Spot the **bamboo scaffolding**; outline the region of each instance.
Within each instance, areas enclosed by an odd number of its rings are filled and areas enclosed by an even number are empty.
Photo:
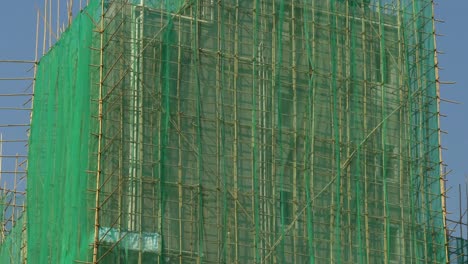
[[[95,25],[95,36],[99,47],[91,47],[93,56],[90,67],[96,72],[91,81],[99,96],[90,100],[98,107],[91,115],[98,129],[91,132],[97,147],[90,151],[95,155],[88,173],[94,185],[88,194],[93,197],[92,244],[92,263],[103,263],[107,261],[144,263],[149,254],[142,249],[133,252],[124,237],[110,242],[111,231],[101,234],[104,229],[132,232],[140,237],[153,233],[160,235],[161,253],[153,259],[182,263],[189,262],[270,263],[375,262],[392,263],[398,259],[403,263],[434,258],[434,245],[421,248],[424,243],[435,242],[436,238],[429,232],[430,224],[420,222],[416,216],[424,214],[430,223],[435,217],[430,204],[437,200],[438,191],[421,188],[419,181],[433,184],[436,180],[430,170],[434,160],[420,158],[440,148],[428,140],[440,131],[423,123],[439,114],[429,104],[440,99],[428,94],[430,71],[413,60],[428,60],[428,51],[404,34],[417,32],[423,38],[427,36],[414,17],[421,7],[397,2],[397,6],[355,6],[350,2],[285,1],[269,4],[264,1],[201,1],[184,5],[175,11],[158,3],[167,10],[116,0],[100,4],[100,22],[88,15]],[[2,61],[36,64],[32,81],[36,78],[39,40],[45,53],[60,35],[61,18],[71,23],[74,3],[44,0],[43,14],[38,10],[35,61]],[[1,175],[11,174],[17,182],[22,175],[21,161],[25,155],[0,154],[0,159],[16,159],[17,169],[5,169]],[[3,97],[33,96],[35,86],[32,93],[12,91],[2,92]],[[31,111],[31,106],[1,106],[2,111]],[[0,128],[28,127],[27,122],[15,124],[0,124]],[[28,142],[21,139],[0,139],[0,144]],[[15,224],[18,211],[2,221]],[[11,205],[20,208],[19,201],[15,195]],[[415,229],[419,225],[425,227],[423,236]],[[66,5],[67,16],[58,11]],[[387,79],[397,75],[395,84]],[[85,1],[80,0],[78,7],[82,8]]]
[[[183,211],[182,213],[184,203],[183,196],[183,184],[182,186],[183,178],[183,168],[182,170],[183,163],[182,140],[181,134],[179,131],[178,136],[178,144],[179,148],[178,157],[178,195],[178,199],[179,229],[179,264],[183,264]],[[181,89],[182,69],[182,62],[181,64],[182,56],[181,38],[182,32],[181,28],[182,26],[181,20],[182,19],[178,18],[178,36],[177,59],[178,65],[177,74],[178,78],[177,83],[177,98],[180,98],[182,94]],[[177,120],[178,127],[182,127],[181,118],[182,112],[181,103],[180,99],[177,102],[177,107],[178,111]],[[221,225],[218,221],[218,226],[222,226]],[[218,89],[215,90],[218,92]],[[216,153],[219,155],[219,152]],[[218,184],[219,188],[221,188]]]
[[[103,93],[103,84],[102,79],[104,75],[104,46],[105,18],[105,14],[104,1],[101,1],[100,33],[100,50],[99,85],[99,90],[98,94],[99,98],[98,111],[98,123],[99,121],[98,130],[98,135],[97,142],[98,146],[97,150],[96,185],[95,211],[94,224],[95,228],[94,229],[93,256],[93,264],[98,264],[98,257],[99,241],[100,213],[100,202],[101,180],[101,148],[103,133],[102,123],[103,113],[103,107],[102,103]]]
[[[298,192],[298,187],[300,186],[298,182],[297,161],[298,135],[298,126],[297,122],[298,108],[297,103],[298,99],[297,92],[297,60],[296,56],[297,52],[296,43],[297,39],[296,32],[296,22],[295,4],[294,0],[291,4],[291,21],[293,22],[291,28],[291,37],[290,41],[292,45],[292,50],[291,48],[292,56],[291,64],[292,80],[293,100],[293,114],[292,119],[293,139],[293,144],[292,167],[292,193],[293,213],[292,217],[296,219],[296,214],[298,210],[297,202],[299,201]],[[298,264],[299,260],[297,258],[299,253],[297,248],[299,243],[297,238],[298,234],[297,230],[299,225],[296,222],[296,226],[293,232],[293,262]]]
[[[238,202],[239,198],[238,173],[238,160],[239,156],[238,145],[239,140],[238,115],[238,108],[237,104],[238,100],[238,95],[239,61],[238,57],[239,47],[239,0],[236,0],[235,18],[234,25],[235,25],[234,32],[234,54],[235,56],[233,72],[234,76],[233,84],[234,96],[233,100],[234,106],[234,115],[233,119],[234,123],[233,160],[234,168],[233,175],[234,179],[233,180],[234,187],[233,191],[234,197],[234,242],[234,263],[240,263],[239,254],[239,233],[238,208],[239,204]]]
[[[24,213],[25,208],[24,199],[26,194],[25,190],[27,155],[27,151],[28,137],[27,132],[30,126],[30,122],[22,118],[23,113],[29,113],[32,109],[27,105],[23,104],[24,100],[29,101],[33,94],[27,91],[29,87],[25,89],[24,86],[35,79],[30,77],[26,68],[31,64],[36,64],[36,60],[14,59],[1,59],[0,64],[7,65],[9,69],[14,69],[17,76],[8,76],[0,79],[2,81],[0,98],[4,103],[0,108],[0,150],[0,198],[2,201],[1,217],[0,221],[1,229],[1,243],[5,242],[8,235],[12,233],[20,218],[25,218]],[[14,122],[8,118],[15,115]],[[18,249],[25,244],[18,245]],[[23,233],[24,229],[19,231]]]
[[[435,76],[436,85],[437,107],[437,111],[438,115],[437,120],[437,125],[440,129],[441,125],[440,121],[441,117],[441,112],[440,107],[441,101],[456,103],[452,101],[442,99],[440,94],[439,69],[439,65],[437,48],[436,39],[436,26],[435,24],[437,21],[433,15],[432,20],[433,33],[434,43],[434,54]],[[442,197],[441,201],[443,214],[444,230],[447,230],[447,217],[446,194],[446,189],[444,169],[443,162],[442,147],[441,136],[442,130],[438,129],[438,142],[439,152],[438,154],[440,162],[440,184],[440,189]],[[449,253],[448,246],[449,241],[447,237],[445,237],[446,253],[446,262],[449,263]],[[432,12],[435,13],[435,1],[432,1]],[[467,238],[468,236],[468,227],[467,229]],[[466,195],[468,201],[468,194],[467,197]],[[468,209],[468,202],[467,206]]]
[[[37,61],[25,60],[0,60],[0,63],[20,63],[31,64],[35,64],[36,62]]]

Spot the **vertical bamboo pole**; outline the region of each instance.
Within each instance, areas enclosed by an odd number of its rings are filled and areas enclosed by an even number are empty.
[[[413,61],[415,69],[417,86],[416,90],[422,89],[423,86],[421,73],[421,51],[418,45],[420,41],[420,34],[421,34],[418,22],[420,13],[419,6],[419,1],[412,1],[411,7],[412,25],[412,33],[415,40],[415,47],[414,52],[415,60]],[[424,161],[419,161],[418,158],[417,165],[418,182],[417,189],[415,192],[417,196],[419,204],[416,204],[417,208],[417,213],[414,217],[419,221],[420,217],[425,217],[424,213],[428,211],[427,204],[427,190],[423,187],[427,181],[425,168],[423,168]],[[416,133],[417,155],[425,155],[424,145],[421,141],[423,137],[423,126],[421,123],[424,115],[422,101],[424,96],[423,91],[418,91],[415,95],[415,104],[417,107],[416,127],[417,131]],[[423,234],[423,243],[420,243],[422,247],[423,252],[421,257],[424,259],[428,259],[427,224],[423,222],[422,224]],[[419,238],[415,236],[414,240],[419,240]],[[416,247],[419,245],[416,241]],[[415,251],[419,251],[417,247]],[[413,76],[409,76],[410,79]]]
[[[124,147],[126,144],[126,139],[127,141],[125,130],[126,125],[128,122],[126,118],[125,107],[125,102],[128,98],[127,90],[121,87],[119,93],[121,93],[120,100],[119,129],[120,134],[120,138],[118,150],[118,158],[119,162],[118,169],[118,188],[117,192],[118,200],[118,215],[117,226],[118,230],[123,230],[127,229],[127,226],[124,226],[125,220],[123,217],[123,211],[126,195],[124,190],[126,182],[128,179],[128,173],[124,169],[124,163],[127,162],[127,158],[124,155]],[[126,69],[119,69],[119,77],[123,78],[127,73]],[[125,46],[124,39],[120,38],[118,41],[121,48]],[[119,257],[116,264],[120,264],[126,261]],[[121,11],[119,18],[123,20],[125,15]]]
[[[32,87],[31,105],[31,109],[34,109],[34,97],[36,82],[38,63],[39,41],[40,18],[40,13],[39,9],[37,9],[36,16],[36,27],[35,44],[35,48],[34,71],[34,75]],[[27,263],[27,234],[26,230],[28,222],[27,219],[27,214],[25,214],[24,216],[23,229],[22,227],[23,236],[22,234],[23,239],[23,243],[24,247],[22,248],[23,260],[24,263]],[[32,123],[33,111],[31,111],[30,114],[30,127],[31,129]],[[25,203],[23,200],[23,213],[25,209]],[[1,177],[1,159],[0,161],[0,179]],[[0,152],[0,160],[1,158],[1,150]],[[27,165],[26,169],[29,166]]]
[[[253,215],[252,219],[253,223],[253,240],[251,245],[251,249],[253,253],[253,259],[257,259],[259,256],[257,252],[259,246],[257,243],[258,233],[259,231],[256,225],[257,221],[256,217],[258,210],[256,200],[256,196],[259,194],[255,187],[257,186],[256,180],[258,180],[258,175],[256,170],[258,150],[256,154],[257,143],[256,139],[257,119],[257,101],[256,86],[258,82],[257,69],[258,62],[257,61],[258,47],[256,47],[258,40],[257,33],[255,27],[256,21],[254,17],[250,26],[252,30],[252,62],[252,67],[251,78],[252,84],[250,88],[251,107],[250,142],[250,168],[252,177],[250,177],[250,190],[252,195],[250,207],[251,206]],[[255,8],[252,8],[252,14],[255,18]],[[251,3],[255,6],[255,0]]]
[[[403,264],[406,263],[406,244],[407,244],[405,231],[407,227],[405,220],[407,209],[404,205],[408,202],[405,197],[408,181],[407,176],[407,165],[403,157],[405,157],[404,148],[407,143],[408,135],[405,127],[406,125],[401,125],[399,129],[399,192],[400,220],[399,218],[401,232],[398,240],[401,244],[400,245],[401,250],[399,259]],[[406,98],[404,79],[404,63],[403,59],[404,43],[402,28],[403,23],[402,18],[401,0],[397,0],[397,5],[398,15],[397,13],[398,25],[397,33],[398,35],[398,64],[397,81],[399,97],[398,102],[401,106]],[[408,124],[405,118],[404,109],[409,109],[403,107],[399,112],[399,120],[400,124]]]
[[[97,149],[96,182],[95,210],[94,225],[94,232],[93,255],[93,264],[98,264],[99,235],[100,219],[100,214],[101,206],[100,208],[101,170],[101,160],[102,152],[103,125],[103,88],[104,66],[104,37],[105,23],[104,19],[105,17],[104,0],[101,0],[101,13],[99,30],[100,38],[100,47],[99,51],[100,53],[99,76],[98,99],[98,122]]]
[[[235,13],[234,52],[234,70],[233,74],[234,78],[233,88],[234,92],[234,137],[233,148],[234,154],[233,160],[234,166],[233,178],[234,188],[234,233],[235,255],[234,263],[239,263],[239,243],[238,214],[238,174],[238,143],[239,139],[238,130],[238,115],[237,111],[238,107],[237,98],[238,89],[237,85],[239,72],[238,73],[239,65],[239,53],[238,55],[239,47],[239,0],[236,0]]]
[[[252,113],[251,134],[252,154],[251,158],[252,162],[251,170],[252,168],[252,205],[254,217],[253,217],[255,229],[254,242],[254,257],[256,263],[260,262],[261,257],[260,248],[260,216],[259,209],[260,207],[259,188],[258,161],[258,127],[257,98],[259,94],[259,80],[258,76],[259,68],[259,41],[258,37],[259,31],[259,20],[260,4],[259,0],[254,1],[254,8],[253,10],[254,16],[252,28],[254,32],[253,31],[252,62],[252,87],[251,91],[252,101]]]
[[[277,170],[277,166],[276,155],[277,147],[276,143],[277,131],[278,130],[274,128],[278,125],[275,121],[275,113],[277,110],[275,91],[277,89],[274,77],[277,74],[275,65],[277,64],[277,60],[276,56],[277,50],[276,44],[277,44],[276,38],[277,34],[276,8],[276,1],[273,1],[272,8],[272,22],[271,47],[272,47],[271,54],[271,68],[272,74],[271,83],[272,87],[271,92],[271,126],[272,130],[271,143],[272,148],[271,151],[272,158],[271,179],[271,187],[272,191],[271,196],[273,198],[274,204],[272,207],[272,224],[271,222],[273,236],[276,235],[277,219],[277,208],[276,204],[277,190],[276,186]],[[274,253],[273,249],[269,249],[268,255]],[[273,259],[273,263],[276,263],[276,256],[274,255]],[[276,240],[276,237],[272,237],[271,241]]]
[[[38,59],[39,43],[39,37],[40,19],[40,11],[41,10],[37,9],[36,20],[36,26],[35,45],[35,56],[34,73],[33,88],[33,92],[32,90],[33,96],[32,96],[34,99],[34,93],[36,80],[37,70]],[[33,111],[31,111],[31,114],[30,121],[32,121],[32,117]],[[32,99],[32,106],[34,102]]]
[[[70,5],[69,3],[68,16],[68,26],[70,26],[72,22],[73,16],[73,2],[74,2],[73,0],[69,0]]]
[[[57,7],[56,20],[56,40],[58,40],[60,35],[60,31],[59,33],[60,27],[60,4],[61,0],[57,0],[57,4],[56,9]]]
[[[337,262],[335,258],[334,249],[335,248],[334,241],[334,235],[335,233],[333,228],[336,224],[336,220],[334,208],[336,207],[336,201],[333,190],[332,192],[331,190],[329,199],[330,199],[329,215],[330,213],[329,222],[329,232],[328,236],[329,242],[329,246],[328,259],[332,262],[336,263]],[[327,4],[327,22],[330,26],[327,30],[329,40],[328,45],[329,63],[330,69],[333,62],[333,58],[331,41],[332,43],[331,31],[336,28],[331,26],[333,18],[331,17],[336,13],[333,13],[331,9],[331,5],[334,5],[334,1],[328,1]],[[329,99],[327,103],[328,110],[330,114],[330,124],[326,124],[331,127],[331,131],[333,132],[333,89],[331,81],[331,76],[329,75],[327,80],[329,85],[328,86]],[[336,173],[333,162],[334,158],[333,159],[334,150],[332,147],[331,154],[331,160],[329,165],[333,175],[336,175]],[[333,135],[331,137],[333,140]],[[336,193],[336,187],[335,190]]]
[[[341,263],[342,256],[341,239],[342,234],[341,229],[342,194],[341,165],[341,155],[340,136],[341,130],[339,116],[339,110],[341,106],[337,78],[338,73],[337,68],[338,59],[337,58],[337,24],[338,16],[336,12],[336,2],[333,0],[330,3],[330,16],[329,14],[330,22],[330,47],[331,79],[330,83],[332,123],[333,151],[334,156],[333,159],[334,163],[332,167],[336,178],[335,181],[335,194],[334,192],[335,205],[331,207],[334,212],[334,226],[333,224],[334,230],[332,237],[332,246],[334,246],[334,250],[331,250],[330,254],[332,254],[329,259],[333,259],[337,263]]]
[[[2,227],[2,234],[4,237],[4,238],[8,235],[7,232],[7,225],[10,220],[10,219],[6,214],[8,208],[6,208],[10,205],[8,199],[7,201],[8,197],[9,191],[7,191],[6,181],[3,182],[2,194],[2,198],[4,199],[2,202],[2,208],[4,216],[3,217],[4,219]]]
[[[226,228],[226,245],[232,245],[233,249],[237,248],[234,242],[233,244],[232,237],[235,237],[236,227],[235,221],[237,211],[235,209],[231,211],[233,215],[225,213],[230,217],[224,222],[228,225]],[[237,164],[234,159],[238,157],[235,155],[237,147],[235,143],[236,137],[236,129],[235,118],[232,122],[233,130],[234,137],[232,140],[232,160],[233,158],[232,175],[233,180],[232,183],[232,197],[234,201],[233,207],[235,208],[235,204],[236,202],[234,198],[235,188],[234,181],[236,173],[236,166]],[[233,31],[235,15],[231,14],[234,12],[229,12],[228,19],[226,24],[228,29],[226,36],[229,36],[229,41],[233,41],[233,45],[235,42],[232,36],[236,34]],[[232,101],[232,106],[233,116],[236,112],[236,105],[234,101],[235,97],[235,78],[231,77],[228,80],[228,86],[232,92],[232,96],[229,96],[228,102],[231,103]],[[226,250],[226,262],[233,262],[233,258],[236,258],[235,250],[231,250],[230,246],[227,246],[228,250]],[[234,66],[232,62],[228,63],[227,71],[230,75],[232,73]],[[231,45],[229,45],[225,52],[231,56],[233,51]],[[225,196],[226,208],[227,210],[227,189],[224,194]],[[230,232],[231,228],[235,232],[233,233]],[[235,56],[232,61],[235,62]],[[227,183],[226,178],[224,183]]]
[[[379,80],[381,96],[380,100],[381,108],[382,129],[381,136],[381,143],[382,157],[381,157],[383,192],[383,207],[384,229],[384,263],[388,264],[390,261],[390,224],[388,203],[387,168],[386,169],[387,161],[387,148],[386,144],[387,136],[387,118],[386,88],[385,84],[386,82],[386,50],[384,21],[382,15],[382,9],[384,8],[381,4],[381,0],[377,2],[379,26],[379,49],[380,73]]]
[[[261,141],[262,149],[261,154],[262,158],[261,161],[262,166],[260,187],[262,191],[260,195],[264,199],[262,204],[263,208],[262,213],[264,214],[262,224],[263,222],[263,230],[265,235],[261,245],[262,251],[262,257],[267,255],[267,245],[271,243],[272,235],[271,237],[272,229],[271,225],[272,205],[269,200],[271,194],[270,187],[271,183],[268,171],[268,156],[269,150],[267,134],[268,129],[267,128],[268,124],[267,120],[268,88],[267,81],[268,77],[267,68],[267,63],[265,57],[265,43],[267,40],[264,33],[266,30],[268,23],[268,18],[266,15],[266,5],[265,1],[261,1],[261,10],[260,14],[261,22],[260,32],[261,31],[260,60],[260,67],[261,75],[260,73],[261,99],[261,128],[262,126]]]
[[[13,196],[12,215],[12,229],[15,225],[17,215],[16,214],[17,206],[16,201],[18,192],[17,191],[17,184],[18,176],[17,178],[18,172],[18,154],[17,152],[15,159],[14,178],[14,180],[13,185],[14,183],[13,190]]]
[[[299,186],[298,187],[297,174],[297,147],[298,149],[297,140],[297,99],[297,69],[296,55],[297,51],[296,44],[296,33],[295,35],[296,26],[295,1],[291,1],[291,32],[290,32],[292,47],[292,59],[291,63],[292,77],[293,101],[293,115],[292,119],[293,125],[292,129],[293,131],[293,152],[291,164],[293,171],[292,170],[293,181],[292,185],[293,197],[292,203],[293,211],[292,219],[296,219],[296,214],[298,210],[298,194],[297,190]],[[298,239],[297,235],[298,223],[295,223],[295,228],[293,228],[293,257],[294,263],[298,263],[298,254],[297,249]]]
[[[52,33],[53,35],[52,20],[53,15],[52,12],[52,1],[54,0],[49,0],[49,6],[45,8],[49,8],[48,15],[49,13],[48,20],[47,24],[49,29],[48,32],[48,43],[49,49],[52,45]]]
[[[179,264],[183,264],[183,201],[183,161],[182,157],[183,153],[182,138],[182,123],[181,116],[183,111],[182,110],[181,100],[182,100],[181,82],[183,77],[182,74],[182,49],[181,45],[182,31],[182,22],[180,17],[178,17],[178,25],[177,32],[178,30],[177,61],[177,71],[178,75],[177,80],[177,122],[179,130],[178,133],[178,195],[178,209],[179,246]]]
[[[316,115],[316,96],[318,87],[315,75],[316,65],[315,61],[319,58],[317,50],[316,35],[316,1],[312,1],[310,12],[312,13],[312,26],[311,31],[308,35],[307,43],[310,43],[309,50],[310,54],[308,55],[309,59],[309,90],[309,101],[311,101],[310,111],[309,115],[311,120],[310,129],[310,176],[310,184],[305,187],[310,189],[307,210],[308,218],[307,222],[311,221],[308,226],[308,233],[312,235],[309,238],[310,255],[310,264],[315,264],[315,254],[319,255],[321,253],[317,253],[317,247],[318,243],[314,243],[315,239],[314,226],[315,226],[313,210],[311,209],[315,203],[311,199],[315,196],[314,188],[316,181],[316,165],[315,161],[316,155],[315,139],[316,131],[316,121],[318,117]],[[304,11],[309,13],[309,10]]]
[[[261,149],[259,156],[260,156],[260,175],[259,179],[260,197],[263,199],[260,210],[262,215],[259,220],[261,225],[264,236],[259,245],[261,252],[260,254],[262,258],[266,255],[266,250],[267,246],[270,242],[271,234],[271,218],[271,203],[268,203],[269,197],[269,177],[267,177],[267,167],[268,161],[267,154],[268,148],[267,143],[267,114],[266,110],[267,98],[268,98],[266,80],[267,78],[265,56],[264,54],[265,50],[265,41],[266,41],[264,33],[266,25],[267,17],[265,17],[265,2],[261,0],[261,4],[257,10],[259,13],[260,26],[258,28],[261,34],[258,46],[258,60],[259,64],[258,73],[259,83],[258,81],[260,118],[260,126],[261,132],[259,136]]]
[[[368,102],[368,91],[367,86],[368,82],[367,69],[369,60],[367,54],[368,50],[367,49],[366,26],[366,20],[362,16],[361,23],[361,34],[363,62],[363,122],[363,133],[365,136],[368,132],[368,125],[367,125],[369,116],[367,112]],[[364,180],[364,220],[365,224],[366,256],[365,260],[368,264],[372,261],[370,258],[370,253],[371,245],[370,241],[369,218],[369,192],[368,175],[367,173],[368,169],[367,158],[366,158],[364,164],[364,172],[363,176]],[[367,147],[363,144],[363,153],[364,157],[368,156]],[[365,15],[365,7],[361,7],[361,13]]]
[[[280,237],[278,255],[279,261],[283,263],[286,262],[285,254],[286,234],[286,225],[285,216],[286,208],[284,180],[284,173],[286,165],[284,153],[283,129],[284,125],[282,116],[284,112],[283,104],[283,93],[281,81],[282,69],[284,60],[283,53],[283,40],[284,34],[285,4],[283,0],[279,4],[279,9],[277,31],[275,42],[277,42],[277,53],[275,54],[277,62],[274,66],[276,68],[274,78],[275,87],[274,92],[276,95],[276,115],[277,125],[276,127],[278,136],[275,141],[278,145],[279,167],[278,173],[279,179],[278,181],[279,185],[280,210],[279,227],[281,233]]]
[[[259,242],[258,246],[259,258],[265,255],[265,247],[267,240],[267,235],[268,235],[266,227],[267,223],[266,215],[267,208],[265,190],[265,147],[266,149],[265,140],[265,111],[264,107],[265,101],[264,72],[263,48],[263,33],[260,38],[261,40],[254,41],[253,48],[257,50],[256,57],[257,66],[256,71],[252,72],[257,76],[257,84],[253,86],[253,91],[257,90],[258,96],[258,104],[255,106],[258,110],[258,128],[261,132],[257,136],[259,143],[260,149],[257,153],[258,156],[259,172],[257,180],[258,184],[257,188],[258,196],[261,200],[258,205],[259,209],[259,229],[255,232],[261,232],[265,235]],[[256,22],[257,27],[253,27],[257,35],[263,30],[263,20]],[[258,6],[258,10],[255,6],[253,11],[262,14],[262,7]]]
[[[119,127],[121,135],[119,144],[120,144],[118,151],[119,162],[118,189],[117,193],[118,197],[118,213],[119,217],[117,222],[118,230],[127,229],[123,226],[124,222],[122,218],[124,205],[124,200],[125,198],[124,193],[124,189],[125,181],[129,179],[126,172],[124,172],[124,163],[126,160],[124,157],[124,147],[126,143],[126,136],[124,127],[127,121],[126,121],[124,109],[125,102],[127,95],[125,91],[121,87],[121,91],[122,95],[120,100],[120,104]],[[123,70],[120,71],[121,78],[127,73]],[[122,48],[124,46],[123,41],[123,37],[119,41]],[[122,260],[119,257],[116,264],[121,264]]]
[[[163,168],[164,164],[163,155],[165,150],[165,146],[162,139],[165,122],[163,113],[168,110],[162,108],[157,112],[158,128],[156,133],[157,135],[157,153],[157,157],[155,157],[159,162],[156,172],[159,182],[158,181],[157,192],[158,211],[157,214],[157,226],[161,236],[165,235],[164,217],[165,203],[163,195],[163,189],[165,184],[165,180],[163,176]],[[161,80],[159,89],[158,94],[158,100],[163,103],[167,102],[166,101],[164,90],[165,81]],[[168,51],[164,51],[164,41],[160,41],[162,42],[158,44],[161,51],[161,66],[165,61],[166,55]],[[165,21],[166,17],[162,12],[159,20],[157,23],[162,26]],[[159,71],[159,75],[167,79],[165,71],[168,70],[163,71],[164,67],[160,67]],[[163,263],[162,253],[158,258],[158,264]],[[164,248],[161,248],[161,252],[163,252]],[[167,104],[163,106],[167,108]],[[164,247],[164,240],[163,245]]]
[[[129,198],[127,209],[128,220],[127,221],[127,229],[133,232],[136,231],[137,216],[135,215],[137,202],[136,195],[136,178],[137,169],[136,167],[137,159],[138,139],[137,134],[138,130],[137,126],[138,122],[137,106],[138,88],[138,76],[137,78],[138,70],[138,52],[136,47],[137,35],[137,28],[138,19],[136,15],[135,6],[131,6],[130,9],[131,13],[130,18],[131,23],[130,24],[130,63],[132,70],[129,75],[130,83],[129,90],[130,94],[129,99],[129,113],[129,152],[128,156],[129,162],[129,167],[128,171],[129,179],[127,194]]]
[[[344,140],[346,143],[346,157],[350,157],[351,153],[352,143],[355,137],[350,138],[355,135],[351,135],[351,127],[357,124],[351,122],[352,115],[357,116],[356,110],[352,106],[352,99],[351,93],[353,89],[352,84],[354,80],[353,72],[351,68],[354,66],[351,53],[355,51],[351,45],[351,22],[352,24],[349,2],[347,2],[346,5],[345,25],[345,30],[343,38],[345,38],[342,49],[344,54],[342,59],[345,63],[343,68],[344,72],[346,87],[346,103],[344,116],[346,114],[346,136]],[[356,173],[353,169],[352,165],[346,167],[347,182],[346,185],[346,196],[343,198],[347,200],[347,225],[348,223],[347,238],[348,244],[347,246],[346,258],[350,259],[354,259],[354,249],[355,245],[354,238],[359,236],[359,234],[355,234],[360,231],[357,227],[353,237],[353,232],[350,227],[354,224],[352,221],[352,209],[351,211],[352,198],[358,194],[352,194],[352,180],[353,172]],[[358,162],[356,166],[361,166]],[[357,213],[356,218],[360,217]]]
[[[410,48],[411,40],[410,36],[407,33],[407,31],[411,32],[411,25],[406,27],[401,24],[401,38],[403,41],[402,46],[404,68],[403,69],[405,73],[403,82],[405,83],[404,95],[407,99],[407,109],[404,114],[406,124],[408,124],[405,128],[405,132],[407,136],[407,143],[405,146],[407,153],[408,160],[407,163],[409,175],[408,180],[409,190],[408,195],[410,203],[409,204],[409,219],[408,238],[406,242],[410,244],[408,255],[413,259],[419,259],[419,253],[417,249],[417,242],[415,229],[416,225],[416,220],[415,205],[416,207],[414,184],[414,163],[412,149],[415,141],[412,129],[413,127],[413,120],[412,115],[414,95],[411,86],[411,68],[408,48]],[[404,21],[410,19],[406,16],[411,16],[411,11],[408,11],[405,4],[400,5],[401,10],[400,15],[401,16],[400,21]]]
[[[438,137],[438,141],[440,168],[440,179],[441,205],[443,213],[443,222],[444,230],[447,230],[447,217],[446,198],[445,193],[446,189],[443,168],[442,148],[440,124],[441,113],[440,110],[440,100],[441,102],[440,92],[439,65],[436,40],[436,36],[435,17],[434,18],[435,10],[435,1],[432,0],[432,22],[433,32],[432,30],[434,45],[434,57],[436,89],[437,105],[437,117]],[[448,239],[446,235],[444,235],[445,251],[445,260],[448,264],[449,259],[448,246]],[[468,199],[468,194],[466,194],[466,195]],[[468,227],[467,230],[468,233]]]
[[[48,14],[47,10],[48,0],[44,0],[44,8],[43,25],[43,56],[46,52],[47,36],[47,18]]]
[[[356,223],[357,253],[357,259],[359,263],[364,264],[365,260],[363,241],[362,237],[363,229],[361,220],[363,215],[362,211],[363,197],[361,187],[363,185],[364,177],[362,170],[362,161],[361,156],[362,148],[361,141],[364,136],[363,125],[363,121],[365,118],[363,115],[363,108],[360,102],[362,99],[363,92],[359,84],[363,75],[362,73],[362,69],[357,69],[352,65],[358,65],[363,68],[364,63],[358,59],[359,53],[358,24],[359,20],[357,19],[360,9],[353,8],[349,25],[350,37],[349,45],[350,45],[349,65],[350,79],[351,77],[350,89],[352,89],[352,98],[350,103],[352,106],[353,111],[351,111],[350,122],[356,126],[354,129],[356,130],[349,139],[351,144],[354,140],[358,143],[355,145],[356,163],[354,174],[354,180],[350,183],[354,182],[356,213]]]
[[[136,22],[136,37],[135,42],[137,46],[138,62],[137,74],[138,78],[137,82],[138,84],[137,95],[138,127],[138,156],[137,163],[139,163],[137,176],[138,178],[138,188],[136,194],[139,198],[135,213],[137,216],[138,222],[137,231],[139,232],[140,240],[139,242],[141,247],[143,235],[144,192],[143,191],[144,186],[143,177],[143,165],[145,161],[144,150],[144,126],[145,122],[144,113],[144,100],[145,96],[144,81],[145,81],[144,70],[144,43],[145,7],[144,0],[141,3],[142,8],[139,12]],[[138,250],[138,264],[142,264],[143,254],[143,250]]]
[[[222,58],[221,39],[221,2],[218,2],[216,6],[217,12],[217,29],[216,50],[217,48],[216,67],[215,92],[216,132],[216,175],[217,191],[216,195],[217,229],[217,261],[220,263],[227,260],[223,256],[223,250],[226,245],[224,239],[223,241],[225,226],[222,220],[225,213],[222,209],[222,200],[221,193],[224,192],[224,187],[222,184],[223,176],[221,167],[224,163],[220,160],[225,157],[221,154],[223,146],[221,145],[223,141],[221,137],[221,122],[222,118],[221,114],[223,105],[221,103],[220,92],[221,86],[221,62]],[[214,5],[212,10],[215,10]]]
[[[218,80],[217,87],[219,99],[219,119],[221,120],[220,125],[220,134],[221,138],[219,142],[220,144],[221,158],[222,174],[221,178],[222,190],[222,245],[222,255],[220,256],[221,262],[227,262],[231,260],[230,255],[231,250],[228,250],[230,245],[230,239],[228,221],[229,212],[228,205],[228,194],[226,161],[227,163],[225,147],[225,124],[226,120],[224,112],[225,110],[224,100],[225,80],[224,68],[225,64],[224,60],[224,56],[228,52],[225,48],[228,37],[231,34],[225,34],[225,16],[223,15],[224,5],[224,1],[219,1],[218,4],[218,70]]]

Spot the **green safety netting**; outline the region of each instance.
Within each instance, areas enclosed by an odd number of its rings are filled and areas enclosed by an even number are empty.
[[[85,11],[79,14],[72,25],[50,51],[41,59],[37,69],[29,151],[27,194],[27,255],[28,263],[72,263],[76,260],[87,260],[89,253],[89,246],[92,240],[94,225],[90,200],[92,195],[88,188],[89,162],[95,155],[91,140],[95,113],[91,112],[92,100],[96,100],[95,80],[91,79],[92,47],[96,34],[92,31],[96,29],[94,22],[99,20],[99,1],[92,1]]]
[[[468,242],[465,238],[464,239],[462,234],[458,234],[459,237],[453,235],[449,237],[449,242],[448,247],[449,255],[448,253],[449,258],[449,262],[447,263],[454,264],[460,264],[467,263],[468,261]]]
[[[5,234],[6,229],[2,231],[2,239],[0,249],[0,263],[25,263],[26,257],[26,245],[27,241],[25,232],[26,226],[25,215],[16,220],[15,226],[11,228],[7,234]]]
[[[27,227],[27,257],[43,263],[71,263],[75,261],[91,261],[102,263],[445,263],[447,257],[441,189],[439,131],[432,0],[316,1],[312,0],[128,1],[104,1],[93,1],[78,17],[56,45],[39,63],[36,84],[29,157]]]

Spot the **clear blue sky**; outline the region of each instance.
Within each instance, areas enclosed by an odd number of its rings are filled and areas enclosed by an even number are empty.
[[[443,158],[449,169],[454,170],[448,177],[448,187],[454,187],[449,193],[450,198],[447,204],[449,211],[457,211],[457,206],[458,184],[466,184],[468,173],[468,122],[465,122],[468,118],[468,18],[467,14],[468,8],[468,0],[440,0],[436,8],[436,18],[445,21],[445,23],[438,23],[436,29],[438,34],[443,35],[437,38],[438,49],[446,54],[439,55],[440,77],[442,81],[456,81],[456,85],[442,85],[441,90],[441,97],[446,99],[458,101],[460,105],[445,103],[441,104],[441,113],[449,116],[441,119],[441,124],[442,130],[448,131],[449,135],[442,135],[442,141],[443,147],[448,148],[443,153]]]
[[[468,93],[467,89],[468,85],[468,0],[439,0],[436,9],[436,18],[446,22],[437,24],[437,34],[445,35],[437,39],[438,49],[446,53],[439,55],[440,67],[444,69],[440,72],[441,80],[448,81],[456,81],[456,85],[445,85],[441,87],[441,96],[446,99],[460,101],[462,105],[453,105],[446,103],[441,104],[441,113],[449,116],[441,119],[442,129],[450,133],[442,137],[443,146],[449,150],[443,152],[443,158],[449,169],[454,170],[449,176],[448,185],[457,187],[459,183],[465,184],[468,173],[468,121]],[[9,1],[3,0],[0,9],[0,59],[25,59],[30,60],[34,59],[36,12],[43,0],[21,0]],[[451,192],[448,207],[451,211],[457,210],[456,192]],[[9,69],[0,66],[0,77],[4,76],[21,75],[12,71],[18,69]]]

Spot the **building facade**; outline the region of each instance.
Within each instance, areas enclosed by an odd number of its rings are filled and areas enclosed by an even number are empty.
[[[447,258],[440,160],[438,92],[432,0],[315,1],[271,0],[115,1],[92,1],[38,66],[30,143],[27,213],[27,253],[19,254],[26,260],[38,259],[40,263],[70,263],[74,261],[89,263],[445,263]]]

